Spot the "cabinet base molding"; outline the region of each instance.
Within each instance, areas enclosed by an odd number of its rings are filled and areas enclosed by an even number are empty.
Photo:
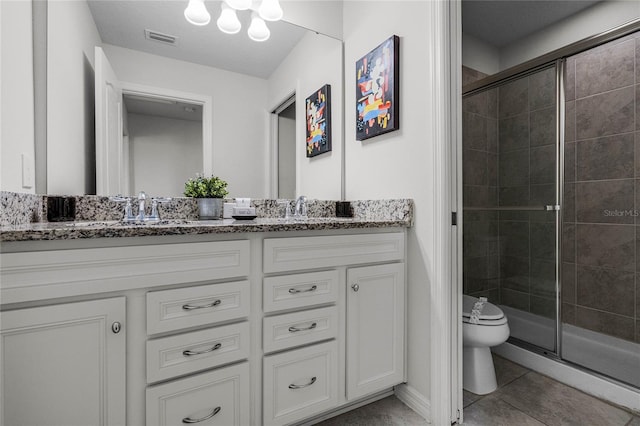
[[[406,384],[401,384],[394,388],[397,398],[406,405],[429,422],[431,422],[431,414],[430,401],[414,388]]]

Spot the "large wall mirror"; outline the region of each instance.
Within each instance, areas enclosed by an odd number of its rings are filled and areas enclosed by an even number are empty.
[[[223,2],[205,0],[212,21],[206,26],[193,26],[183,17],[188,1],[92,0],[58,0],[47,2],[46,135],[46,161],[37,166],[36,177],[46,182],[39,192],[71,194],[133,194],[143,190],[153,195],[180,196],[186,179],[198,173],[216,174],[229,182],[230,196],[262,198],[303,194],[315,198],[340,199],[343,180],[342,107],[342,41],[287,22],[287,5],[284,1],[285,21],[267,22],[270,33],[268,41],[258,42],[249,39],[247,32],[251,19],[251,10],[237,12],[242,28],[237,34],[224,34],[216,25]],[[326,83],[332,85],[333,152],[309,159],[305,155],[305,99]],[[278,109],[293,98],[295,111],[291,137],[295,138],[294,155],[278,154]],[[285,169],[294,180],[294,190],[289,183],[286,193],[278,188],[278,169]],[[280,147],[291,151],[291,144]]]

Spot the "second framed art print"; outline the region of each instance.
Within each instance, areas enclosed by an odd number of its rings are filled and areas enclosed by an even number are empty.
[[[399,129],[399,36],[393,35],[356,62],[356,139],[360,141]]]

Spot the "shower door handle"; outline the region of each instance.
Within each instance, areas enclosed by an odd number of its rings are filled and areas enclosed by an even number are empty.
[[[545,210],[548,211],[559,211],[560,209],[560,205],[556,205],[558,204],[554,205],[545,205]]]

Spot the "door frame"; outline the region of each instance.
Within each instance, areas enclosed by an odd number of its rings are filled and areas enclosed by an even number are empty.
[[[272,198],[278,198],[279,194],[279,134],[279,124],[278,122],[279,114],[292,104],[296,102],[296,138],[297,136],[297,123],[298,119],[297,108],[297,98],[296,91],[292,90],[277,106],[271,109],[269,116],[270,130],[270,137],[269,186],[269,193]],[[298,178],[298,162],[296,153],[295,157],[296,189],[296,196],[298,190],[297,186]],[[297,142],[296,144],[296,151],[297,149]]]
[[[187,92],[166,88],[133,83],[124,81],[120,81],[123,95],[133,95],[186,103],[201,105],[203,109],[202,116],[202,149],[203,171],[203,175],[213,175],[214,154],[213,143],[213,99],[211,96]]]
[[[457,226],[453,226],[452,212],[461,213],[460,203],[462,195],[459,162],[461,141],[461,0],[452,0],[447,2],[429,2],[431,21],[428,25],[433,41],[433,64],[430,90],[434,117],[434,136],[437,161],[434,175],[437,181],[435,213],[437,226],[434,230],[435,246],[439,248],[433,261],[436,282],[432,282],[430,288],[430,322],[431,326],[429,367],[430,377],[429,418],[432,424],[443,425],[459,422],[462,414],[462,390],[461,386],[462,368],[462,341],[460,316],[461,290],[460,282],[461,216]]]

